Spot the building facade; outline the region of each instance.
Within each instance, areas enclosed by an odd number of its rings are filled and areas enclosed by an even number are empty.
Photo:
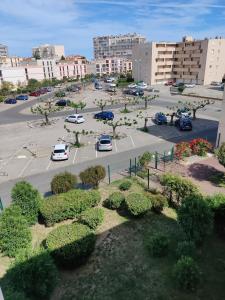
[[[8,46],[1,44],[0,45],[0,57],[7,57],[8,55]]]
[[[224,90],[223,96],[222,107],[220,120],[218,130],[216,146],[218,147],[223,143],[225,142],[225,119],[224,115],[225,111],[225,92]]]
[[[11,57],[0,57],[0,67],[4,66],[11,67],[15,67],[19,66],[20,62],[24,60],[23,59],[22,57],[13,56]]]
[[[185,37],[182,42],[173,43],[165,42],[151,42],[134,46],[132,59],[133,65],[133,76],[135,80],[142,80],[149,84],[158,84],[167,82],[169,80],[175,80],[179,82],[192,83],[204,85],[210,84],[213,81],[222,81],[225,71],[225,39],[220,38],[200,40],[195,40],[191,37]]]
[[[100,76],[114,74],[122,74],[131,73],[132,71],[132,61],[127,59],[113,57],[115,58],[110,58],[95,60],[91,62],[87,65],[87,70],[88,74],[94,74]]]
[[[54,45],[44,44],[46,45],[41,45],[37,47],[32,48],[32,55],[34,58],[41,59],[61,59],[62,56],[65,56],[64,46],[62,45]]]
[[[146,39],[142,36],[135,33],[133,34],[105,36],[97,37],[93,38],[94,56],[95,60],[99,59],[103,59],[113,57],[128,58],[129,60],[132,56],[132,50],[133,46],[139,44],[144,43]]]

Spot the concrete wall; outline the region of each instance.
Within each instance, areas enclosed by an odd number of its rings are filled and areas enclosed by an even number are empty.
[[[148,84],[152,84],[153,77],[152,76],[152,58],[155,54],[152,54],[152,43],[146,43],[138,45],[137,45],[133,47],[132,60],[132,75],[135,81],[143,81],[147,83]]]
[[[217,137],[217,141],[216,146],[220,146],[224,141],[225,143],[225,92],[224,90],[223,97],[222,108],[220,120],[219,125]]]

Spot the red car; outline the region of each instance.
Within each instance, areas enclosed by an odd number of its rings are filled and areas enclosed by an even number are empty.
[[[166,86],[170,86],[174,84],[176,82],[172,80],[165,83]]]
[[[42,94],[38,91],[33,91],[35,92],[32,92],[28,95],[33,96],[37,97],[41,95]]]

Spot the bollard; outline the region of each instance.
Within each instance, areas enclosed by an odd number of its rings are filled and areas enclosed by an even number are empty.
[[[3,209],[3,204],[0,196],[0,212],[2,212],[4,208]]]
[[[137,173],[137,160],[135,156],[135,177]]]
[[[110,170],[110,166],[108,164],[108,177],[109,185],[111,183]]]
[[[155,155],[155,169],[159,168],[158,167],[158,153],[156,150]]]
[[[130,158],[130,169],[129,167],[130,178],[132,175],[132,160]]]
[[[150,172],[148,168],[148,191],[150,188]]]

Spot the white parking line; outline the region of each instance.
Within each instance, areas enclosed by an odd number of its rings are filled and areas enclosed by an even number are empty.
[[[95,150],[96,154],[96,159],[98,157],[97,144],[98,140],[96,136],[96,141],[95,148],[96,152]]]
[[[135,146],[132,136],[130,134],[129,138],[130,136],[131,142],[133,147],[135,147]]]
[[[25,165],[23,169],[21,171],[18,177],[22,177],[25,171],[30,164],[34,158],[32,157]]]
[[[118,151],[116,141],[117,140],[114,140],[115,150],[117,153]]]
[[[47,164],[46,170],[49,170],[50,166],[51,166],[52,160],[50,160],[48,166]]]
[[[73,165],[75,162],[76,157],[78,150],[78,148],[76,148],[73,160]]]

